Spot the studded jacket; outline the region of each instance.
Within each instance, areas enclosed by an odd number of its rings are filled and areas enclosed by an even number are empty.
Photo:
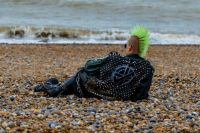
[[[92,96],[110,100],[130,100],[134,101],[144,99],[148,97],[148,92],[150,88],[152,80],[154,69],[151,65],[150,62],[142,58],[137,55],[122,56],[116,52],[112,52],[104,58],[100,59],[88,60],[85,65],[85,66],[77,75],[76,80],[77,84],[76,91],[78,96],[83,97],[90,97]]]

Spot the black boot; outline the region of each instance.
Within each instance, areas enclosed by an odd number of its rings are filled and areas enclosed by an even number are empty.
[[[51,78],[46,81],[44,82],[46,83],[42,84],[39,84],[34,87],[34,92],[46,92],[46,87],[45,89],[44,84],[50,84],[54,84],[55,85],[59,83],[57,79],[55,78]]]
[[[43,84],[39,84],[34,87],[34,92],[45,92],[45,88],[44,88]]]
[[[47,80],[44,84],[38,85],[34,88],[34,92],[45,92],[51,97],[56,97],[61,94],[62,94],[64,90],[62,85],[58,83],[60,82],[55,78],[51,78]]]

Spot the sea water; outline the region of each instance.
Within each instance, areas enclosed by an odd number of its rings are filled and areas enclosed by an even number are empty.
[[[0,43],[36,43],[55,43],[59,44],[76,43],[86,44],[90,43],[113,44],[125,44],[128,37],[130,28],[136,25],[142,25],[146,27],[150,30],[150,44],[200,44],[200,0],[0,0]]]

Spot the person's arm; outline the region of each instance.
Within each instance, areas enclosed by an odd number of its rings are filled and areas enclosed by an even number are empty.
[[[101,68],[104,63],[105,63],[106,59],[107,58],[100,58],[96,59],[91,59],[86,62],[84,68],[87,72],[90,72],[95,71],[100,69],[100,66]]]
[[[135,93],[131,98],[132,101],[142,100],[143,99],[147,99],[149,95],[148,93],[150,89],[152,82],[153,75],[154,71],[154,69],[152,66],[152,72],[150,73],[143,79],[142,80],[139,85],[135,92]]]
[[[107,56],[101,58],[93,59],[87,61],[84,67],[86,71],[91,72],[92,71],[99,70],[99,68],[103,66],[106,62],[107,59],[111,56],[115,55],[115,57],[119,57],[121,55],[117,52],[113,51],[114,52],[110,52]]]

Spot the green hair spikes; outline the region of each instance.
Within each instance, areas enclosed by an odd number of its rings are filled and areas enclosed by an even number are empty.
[[[144,58],[145,54],[146,55],[149,45],[149,32],[145,27],[141,26],[136,26],[132,28],[130,32],[131,36],[137,36],[139,39],[139,56]]]

